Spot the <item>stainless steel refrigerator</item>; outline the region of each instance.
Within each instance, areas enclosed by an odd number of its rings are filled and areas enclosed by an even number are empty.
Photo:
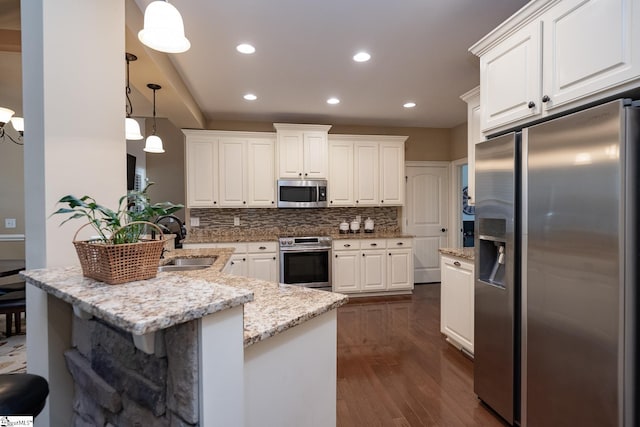
[[[638,280],[636,271],[639,260],[638,195],[640,188],[638,180],[640,133],[640,106],[625,100],[618,100],[535,125],[479,144],[476,148],[476,219],[478,226],[476,246],[475,333],[474,387],[478,397],[510,423],[530,427],[548,427],[578,425],[582,427],[633,427],[639,422],[636,413],[638,375],[637,336]]]

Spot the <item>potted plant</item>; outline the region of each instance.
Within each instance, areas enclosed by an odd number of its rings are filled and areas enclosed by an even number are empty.
[[[151,222],[159,216],[171,214],[183,208],[183,205],[167,202],[151,204],[147,189],[154,183],[150,183],[141,191],[132,191],[119,199],[117,210],[113,210],[97,203],[95,199],[86,195],[80,198],[70,195],[62,197],[57,203],[66,204],[51,215],[63,214],[70,215],[61,225],[73,219],[86,219],[87,223],[80,227],[75,234],[73,242],[81,264],[84,275],[110,284],[116,284],[155,277],[164,242],[162,230]],[[79,231],[88,224],[98,233],[96,237],[86,241],[75,240]],[[159,231],[160,240],[148,240],[143,238],[148,227],[152,227]]]

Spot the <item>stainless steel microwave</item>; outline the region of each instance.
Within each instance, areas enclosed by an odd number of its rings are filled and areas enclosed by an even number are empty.
[[[318,208],[327,207],[327,180],[278,180],[277,184],[278,196],[278,202],[277,206],[280,208]]]

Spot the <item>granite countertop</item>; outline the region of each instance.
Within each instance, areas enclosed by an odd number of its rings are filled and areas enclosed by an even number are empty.
[[[201,270],[178,272],[172,274],[215,282],[236,289],[250,290],[255,298],[244,305],[244,343],[246,347],[268,338],[345,304],[349,300],[346,295],[299,286],[282,284],[222,273],[216,269],[211,268]],[[169,256],[179,256],[184,257],[213,255],[222,249],[179,249],[171,252]]]
[[[110,285],[83,276],[80,266],[29,270],[20,273],[33,285],[89,314],[93,315],[135,335],[142,335],[163,329],[252,301],[254,297],[250,290],[227,286],[201,279],[197,280],[172,273],[159,273],[155,278],[116,285]]]
[[[440,248],[439,251],[441,254],[454,256],[470,260],[474,260],[475,254],[475,249],[472,247],[466,247],[462,248]]]
[[[142,335],[205,316],[244,303],[244,343],[246,347],[277,334],[345,304],[349,300],[346,295],[298,286],[281,284],[227,274],[221,272],[234,250],[222,248],[218,249],[177,249],[166,253],[160,264],[165,264],[175,257],[218,257],[210,268],[192,271],[174,272],[160,272],[155,278],[118,285],[109,285],[82,276],[80,267],[53,268],[27,271],[22,273],[31,283],[58,298],[133,334]]]

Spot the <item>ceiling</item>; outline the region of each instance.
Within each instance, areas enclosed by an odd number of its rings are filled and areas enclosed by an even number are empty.
[[[171,0],[183,16],[186,35],[193,46],[186,53],[169,55],[156,52],[141,45],[135,36],[142,25],[142,11],[152,0],[126,0],[127,50],[137,54],[140,59],[131,65],[131,78],[134,89],[134,115],[149,116],[151,92],[145,84],[152,81],[164,86],[158,94],[158,114],[170,119],[177,127],[203,127],[212,120],[228,120],[451,128],[466,121],[466,107],[458,96],[479,84],[478,59],[467,51],[469,47],[525,4],[526,0],[411,0],[393,1],[371,0]],[[19,53],[3,51],[0,45],[0,105],[14,107],[21,97]],[[0,31],[19,29],[19,0],[0,0]],[[243,56],[234,49],[242,42],[254,44],[256,54]],[[363,63],[353,62],[352,55],[363,49],[372,55],[371,61]],[[258,96],[257,101],[245,101],[242,96],[251,92]],[[338,97],[341,101],[337,106],[325,103],[329,97]],[[402,106],[407,101],[416,102],[416,108],[407,109]]]

